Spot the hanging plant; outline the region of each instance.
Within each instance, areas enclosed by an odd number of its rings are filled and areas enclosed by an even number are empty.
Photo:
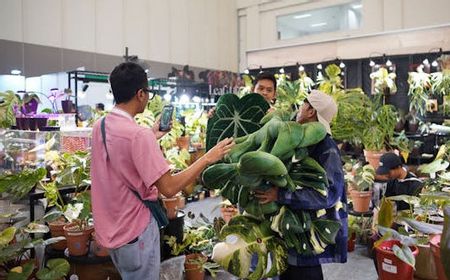
[[[397,88],[395,83],[396,75],[395,73],[389,73],[387,69],[383,67],[381,67],[376,71],[370,74],[370,78],[372,79],[374,87],[374,93],[377,94],[385,94],[388,90],[390,94],[393,94],[397,92]]]
[[[432,91],[434,94],[442,96],[446,96],[450,94],[450,71],[449,69],[445,69],[441,72],[436,72],[431,74],[431,77]]]
[[[409,72],[409,76],[408,80],[409,88],[408,94],[410,103],[410,112],[414,107],[420,115],[424,115],[426,111],[426,103],[428,99],[429,95],[429,91],[431,87],[430,78],[430,74],[423,72],[423,67],[418,67],[416,72]]]
[[[328,65],[325,69],[325,73],[326,75],[324,76],[319,72],[320,73],[317,78],[317,83],[319,84],[319,88],[318,89],[323,92],[328,94],[333,95],[339,92],[343,89],[342,80],[340,75],[341,73],[341,68],[335,64],[330,64],[332,65]]]

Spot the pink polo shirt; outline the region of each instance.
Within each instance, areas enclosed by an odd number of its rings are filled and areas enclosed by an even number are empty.
[[[107,115],[105,124],[106,132],[106,142],[109,154],[109,161],[106,160],[107,155],[102,140],[100,120],[95,123],[92,137],[91,188],[92,210],[97,241],[103,246],[109,248],[117,248],[133,240],[143,232],[150,222],[150,211],[136,196],[131,189],[139,193],[140,197],[146,200],[156,200],[159,192],[154,184],[163,174],[169,171],[169,167],[162,153],[152,130],[139,126],[129,114],[115,107],[112,112]]]

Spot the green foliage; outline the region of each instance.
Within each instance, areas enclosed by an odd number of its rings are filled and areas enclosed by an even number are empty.
[[[432,92],[437,95],[446,96],[450,94],[450,70],[445,68],[442,72],[438,72],[434,73],[431,74]]]
[[[7,91],[5,92],[0,92],[0,99],[1,99],[5,102],[1,104],[0,105],[0,128],[9,128],[13,125],[15,125],[15,120],[14,107],[19,106],[20,102],[20,98],[12,91]]]
[[[366,124],[367,120],[367,116],[370,116],[371,106],[370,108],[371,100],[364,93],[361,89],[351,89],[349,90],[341,91],[333,95],[338,106],[338,111],[336,116],[331,123],[332,134],[334,139],[345,141],[355,144],[360,144],[363,132],[367,128]]]
[[[317,79],[318,79],[319,88],[317,88],[321,91],[330,95],[333,95],[338,93],[343,90],[342,80],[340,76],[341,72],[341,69],[335,64],[329,64],[325,69],[325,75],[319,75]]]
[[[250,94],[246,95],[240,99],[235,95],[231,94],[226,94],[219,98],[214,116],[208,120],[206,142],[206,149],[209,150],[220,141],[228,137],[232,137],[236,138],[253,132],[260,128],[259,122],[269,108],[269,105],[260,94]]]
[[[7,280],[28,280],[32,273],[33,273],[34,267],[34,263],[31,261],[28,262],[22,266],[16,267],[12,269],[11,270],[8,274],[7,276]]]
[[[74,153],[64,153],[61,158],[63,169],[57,173],[56,178],[56,182],[58,186],[62,186],[73,185],[77,187],[77,188],[90,185],[90,168],[91,156],[89,152],[83,151],[78,151]]]
[[[410,105],[410,112],[414,108],[420,115],[424,115],[426,110],[426,104],[429,95],[429,91],[431,87],[430,78],[430,74],[423,72],[422,68],[418,68],[418,72],[409,72],[408,82],[409,84],[409,89],[408,93]]]
[[[174,170],[182,170],[186,169],[189,165],[190,159],[191,158],[190,154],[187,150],[183,149],[181,151],[178,147],[174,147],[170,149],[165,151],[165,156],[172,166]]]
[[[307,97],[308,93],[314,85],[313,80],[307,76],[305,72],[301,72],[298,80],[292,81],[287,80],[286,75],[282,74],[278,76],[277,83],[277,98],[276,102],[275,107],[280,110],[289,111],[294,107],[298,110],[299,104],[300,106],[306,97]]]
[[[356,174],[354,177],[354,186],[357,191],[367,191],[372,189],[375,178],[375,171],[373,167],[371,165],[367,164],[368,165],[361,166],[356,169]]]
[[[374,90],[375,94],[379,95],[383,95],[384,94],[388,91],[392,94],[398,91],[395,83],[396,75],[395,73],[389,73],[387,69],[383,67],[380,67],[377,71],[370,74],[370,78],[374,81]]]
[[[37,272],[36,275],[37,279],[42,280],[56,280],[60,279],[68,275],[70,269],[70,265],[68,261],[64,259],[60,258],[57,259],[51,259],[47,261],[46,267]]]
[[[197,228],[186,228],[184,231],[183,239],[181,243],[177,243],[176,236],[164,236],[164,239],[171,248],[171,255],[177,256],[182,254],[199,253],[203,252],[207,253],[211,253],[213,247],[212,243],[212,239],[215,235],[213,227],[210,225],[206,226],[202,226]]]
[[[39,168],[37,169],[24,169],[24,170],[14,174],[7,174],[0,176],[0,193],[7,193],[13,195],[14,199],[19,200],[29,193],[34,186],[41,180],[45,177],[47,172],[45,168]]]
[[[261,223],[254,219],[241,216],[237,216],[232,218],[228,225],[222,228],[221,235],[221,239],[225,241],[214,245],[213,256],[211,258],[227,270],[238,277],[248,279],[260,279],[281,274],[287,267],[287,250],[283,241],[273,235],[268,222]],[[258,259],[257,265],[254,271],[250,272],[251,259],[255,253]],[[268,271],[267,266],[269,253],[271,253],[272,261],[272,268]]]

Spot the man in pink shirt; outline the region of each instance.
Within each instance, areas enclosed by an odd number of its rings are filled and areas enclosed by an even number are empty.
[[[102,135],[102,126],[100,120],[93,127],[91,176],[92,180],[91,194],[92,198],[92,208],[97,241],[103,246],[110,249],[111,258],[123,279],[159,279],[160,255],[160,243],[159,230],[156,222],[151,213],[141,200],[156,200],[159,192],[168,197],[173,196],[198,177],[205,167],[221,159],[231,148],[234,144],[233,140],[228,138],[220,142],[212,149],[188,168],[182,172],[172,175],[157,142],[166,132],[159,132],[159,120],[151,130],[140,126],[133,120],[136,114],[143,112],[148,102],[150,93],[146,73],[139,65],[127,62],[119,65],[113,70],[110,76],[110,82],[116,105],[112,111],[104,120],[104,139]]]

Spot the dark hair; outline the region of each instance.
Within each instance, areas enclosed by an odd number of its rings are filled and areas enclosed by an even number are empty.
[[[255,79],[253,83],[253,86],[257,86],[255,85],[261,80],[268,80],[272,81],[272,82],[274,86],[274,91],[276,91],[276,87],[277,85],[276,80],[273,74],[269,73],[270,72],[263,72],[259,74],[258,74]]]
[[[139,89],[147,87],[147,76],[143,68],[137,64],[132,62],[125,62],[115,67],[109,76],[109,80],[114,98],[116,104],[125,103],[131,100],[136,94]]]
[[[98,109],[104,111],[105,107],[103,103],[97,103],[96,105],[96,109]]]

